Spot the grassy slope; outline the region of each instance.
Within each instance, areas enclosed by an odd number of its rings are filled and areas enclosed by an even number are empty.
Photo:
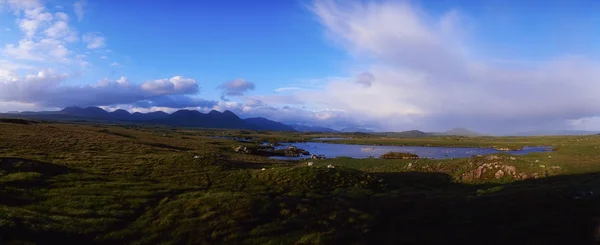
[[[600,169],[600,136],[504,138],[481,137],[471,138],[438,137],[411,139],[363,137],[346,143],[409,145],[469,146],[548,145],[556,147],[557,151],[513,157],[506,155],[476,157],[469,159],[439,160],[330,159],[316,161],[311,168],[302,163],[293,164],[233,152],[233,147],[243,143],[206,137],[214,135],[232,135],[254,137],[276,141],[307,139],[323,136],[318,134],[249,132],[243,131],[172,129],[161,127],[127,127],[59,124],[30,124],[0,123],[0,243],[54,244],[66,241],[83,244],[327,244],[332,243],[353,244],[412,244],[489,243],[534,244],[563,243],[576,244],[594,243],[598,234],[597,220],[600,216],[600,199],[595,197],[575,200],[569,196],[576,190],[590,190],[600,194],[600,180],[596,174]],[[502,169],[507,173],[497,179],[495,173]],[[330,164],[338,167],[326,168]]]

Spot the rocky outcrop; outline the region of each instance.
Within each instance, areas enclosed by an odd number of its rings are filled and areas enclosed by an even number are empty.
[[[303,149],[298,148],[294,146],[289,146],[288,149],[283,149],[275,150],[274,153],[279,156],[294,157],[298,157],[303,155],[306,156],[310,155],[311,154],[307,151]]]
[[[489,163],[484,163],[476,167],[474,170],[466,172],[461,175],[461,179],[469,181],[474,180],[484,179],[486,177],[486,173],[491,172],[493,173],[494,178],[498,179],[506,177],[519,178],[527,178],[526,173],[525,175],[517,173],[516,167],[500,162],[493,162]]]
[[[234,151],[238,153],[250,154],[253,152],[247,147],[243,146],[239,146],[234,148]]]
[[[398,152],[389,152],[380,156],[380,158],[385,159],[418,159],[419,157],[418,155],[410,153]]]
[[[504,177],[504,172],[502,170],[498,170],[495,174],[495,178],[498,179]]]
[[[323,155],[317,155],[313,154],[312,156],[311,154],[311,159],[319,160],[320,159],[325,159],[327,158]]]

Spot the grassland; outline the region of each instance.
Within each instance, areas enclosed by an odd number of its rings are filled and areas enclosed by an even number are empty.
[[[475,137],[384,138],[365,135],[342,135],[262,132],[231,130],[202,130],[153,127],[33,123],[8,120],[0,123],[0,244],[596,244],[600,238],[600,136],[556,137]],[[307,140],[326,136],[353,137],[340,142],[358,144],[414,145],[484,147],[554,146],[555,151],[518,156],[500,154],[461,159],[438,160],[424,159],[361,159],[339,158],[313,161],[314,166],[307,166],[306,162],[283,162],[255,155],[233,152],[236,146],[254,146],[264,140],[274,142]],[[210,136],[234,136],[254,138],[253,142],[244,143]]]

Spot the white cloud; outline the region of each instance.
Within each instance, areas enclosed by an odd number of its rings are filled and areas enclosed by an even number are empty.
[[[18,45],[11,44],[7,44],[3,50],[3,54],[18,60],[22,60],[54,62],[70,62],[69,56],[71,53],[62,42],[55,39],[42,39],[38,42],[30,40],[24,39],[19,41]]]
[[[10,8],[14,10],[17,18],[17,23],[23,35],[17,43],[7,43],[0,49],[0,53],[6,57],[13,60],[34,61],[38,63],[55,64],[65,64],[73,61],[73,57],[76,53],[69,49],[68,43],[76,42],[78,39],[76,31],[68,24],[69,16],[63,12],[51,12],[47,9],[38,1],[22,1],[10,0],[5,2]]]
[[[59,20],[59,21],[54,22],[54,24],[44,32],[47,36],[47,37],[59,40],[64,40],[68,42],[74,42],[78,40],[78,38],[76,32],[72,31],[69,26],[67,22],[63,20]]]
[[[103,55],[104,56],[100,56],[100,59],[108,59],[108,57]]]
[[[54,14],[55,18],[58,20],[64,21],[65,22],[69,22],[70,19],[69,18],[68,14],[67,14],[63,12],[58,12]]]
[[[85,13],[85,9],[84,9],[87,4],[87,1],[85,0],[81,0],[74,3],[73,6],[75,14],[76,15],[78,20],[81,21],[84,17]]]
[[[88,34],[84,34],[82,38],[83,42],[87,43],[87,48],[90,49],[96,49],[101,48],[105,46],[105,40],[104,36],[101,35],[96,33],[86,33]]]
[[[0,71],[2,71],[6,74],[8,73],[15,74],[19,71],[29,71],[34,70],[33,66],[21,63],[8,60],[0,60]]]
[[[41,5],[40,1],[36,0],[3,0],[5,1],[0,1],[0,8],[4,4],[8,5],[9,8],[15,11],[17,11],[34,8],[41,6]]]
[[[111,67],[120,68],[124,66],[119,63],[115,62],[114,62],[110,64]]]
[[[44,7],[38,7],[30,9],[24,9],[24,17],[19,22],[19,27],[25,34],[27,38],[32,38],[37,32],[40,29],[50,25],[53,19],[53,15],[46,11]]]
[[[155,95],[163,95],[175,93],[184,94],[190,94],[197,93],[199,88],[197,82],[193,79],[187,78],[180,76],[176,76],[169,79],[162,79],[151,81],[146,82],[141,85],[141,88],[146,92]]]
[[[5,32],[6,31],[10,32],[12,30],[9,28],[5,28]]]

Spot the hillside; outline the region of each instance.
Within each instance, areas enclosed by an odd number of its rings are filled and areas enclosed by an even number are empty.
[[[429,134],[418,130],[409,130],[411,131],[395,132],[389,132],[375,133],[375,134],[384,136],[389,137],[408,138],[413,138],[424,137],[429,136]]]
[[[340,131],[325,127],[311,126],[296,124],[289,124],[289,126],[293,127],[296,131],[303,132],[315,132],[332,133],[336,133]]]
[[[477,136],[481,136],[483,135],[479,133],[465,128],[454,128],[444,132],[434,132],[429,134],[434,135],[438,135],[457,136],[467,136],[472,137]]]
[[[358,132],[359,133],[372,133],[375,131],[367,129],[358,127],[348,127],[341,130],[339,131],[341,132],[354,133]]]
[[[259,117],[255,117],[257,118],[248,118],[243,120],[248,123],[256,126],[263,130],[282,131],[288,131],[290,132],[297,131],[292,127],[279,122],[273,121],[265,118]]]

